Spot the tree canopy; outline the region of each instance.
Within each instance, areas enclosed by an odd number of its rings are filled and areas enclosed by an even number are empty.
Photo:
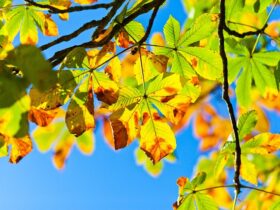
[[[279,21],[270,18],[279,6],[279,0],[181,0],[188,16],[184,23],[170,15],[161,31],[152,34],[152,28],[156,24],[158,11],[168,6],[168,0],[118,0],[106,1],[98,0],[25,0],[19,3],[11,0],[1,0],[0,8],[0,157],[9,157],[10,163],[17,163],[32,151],[32,144],[36,144],[39,152],[54,151],[53,160],[56,168],[63,169],[74,145],[84,154],[92,154],[94,147],[94,135],[96,123],[101,123],[107,143],[114,149],[118,150],[127,147],[136,140],[140,145],[136,152],[136,159],[150,174],[155,176],[159,174],[165,161],[176,161],[176,136],[185,126],[192,126],[194,135],[200,140],[200,151],[208,151],[208,156],[200,159],[195,168],[194,178],[178,177],[178,200],[174,201],[173,208],[178,210],[253,209],[280,210],[280,161],[279,157],[280,133],[271,131],[272,120],[268,118],[268,113],[272,113],[279,118],[280,110],[280,82]],[[58,34],[61,21],[71,21],[71,13],[83,13],[88,10],[104,12],[104,16],[91,18],[86,22],[81,22],[79,28],[71,28],[71,32],[63,35]],[[93,34],[81,43],[72,41],[89,29]],[[216,105],[217,96],[221,98],[227,107],[227,113],[222,113]],[[249,193],[242,198],[238,197],[242,189],[251,189]],[[38,38],[43,36],[50,37],[47,43],[42,43]],[[56,48],[62,43],[71,41],[67,47]],[[137,19],[144,15],[148,20],[144,23]],[[30,129],[31,123],[36,123],[36,129]],[[51,52],[52,56],[46,57],[45,51]]]

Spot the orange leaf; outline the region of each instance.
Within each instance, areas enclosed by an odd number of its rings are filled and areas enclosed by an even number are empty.
[[[10,144],[12,145],[10,155],[10,159],[9,161],[14,164],[14,163],[18,163],[21,159],[31,152],[32,148],[32,142],[29,135],[28,137],[28,135],[21,138],[15,138],[9,139]]]
[[[111,126],[109,120],[105,118],[103,118],[103,135],[104,133],[105,140],[111,148],[115,148],[114,139],[114,138]]]
[[[57,110],[50,110],[46,111],[42,109],[37,109],[34,107],[32,107],[29,112],[28,119],[29,117],[29,120],[35,123],[40,126],[44,127],[50,124],[56,115],[57,114]]]
[[[53,162],[56,168],[61,169],[63,169],[65,165],[66,160],[68,157],[70,153],[73,146],[74,140],[74,138],[67,138],[65,139],[55,146],[54,154],[53,158]]]

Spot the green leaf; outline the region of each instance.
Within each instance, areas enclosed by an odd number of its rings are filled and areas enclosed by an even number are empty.
[[[180,24],[174,17],[170,15],[168,20],[164,26],[164,29],[163,29],[167,44],[172,47],[177,45],[180,35]]]
[[[191,44],[201,40],[210,36],[217,28],[218,22],[218,18],[213,14],[201,14],[203,15],[199,16],[189,30],[186,31],[185,34],[183,34],[179,41],[178,46],[182,47],[182,48],[186,47]]]
[[[237,100],[240,105],[240,106],[247,107],[251,105],[251,91],[252,75],[250,62],[247,62],[247,66],[245,66],[239,78],[238,79],[236,89]]]
[[[9,107],[0,109],[0,128],[1,134],[2,134],[9,137],[22,137],[28,134],[28,127],[27,112],[29,111],[30,107],[30,100],[28,96],[29,95],[24,95]]]
[[[194,195],[192,194],[188,194],[185,198],[182,203],[179,207],[178,210],[195,210],[197,209],[194,201]]]
[[[273,204],[270,206],[269,210],[276,210],[280,209],[280,200],[278,201],[277,201]]]
[[[276,83],[278,91],[280,91],[280,62],[278,62],[278,65],[274,72],[275,80],[276,78]]]
[[[38,128],[34,130],[33,134],[33,138],[36,144],[39,151],[44,153],[50,150],[53,144],[61,138],[61,132],[63,129],[65,125],[65,123],[63,122],[55,122],[46,127],[41,127],[43,128],[38,127]]]
[[[220,57],[218,53],[215,52],[205,48],[195,47],[188,47],[184,48],[179,48],[180,52],[184,53],[184,55],[192,61],[193,65],[192,65],[196,72],[202,76],[203,77],[210,80],[220,80],[222,77],[222,62]]]
[[[194,189],[200,185],[203,184],[206,178],[207,174],[204,172],[199,172],[196,176],[191,182],[192,185]]]
[[[228,61],[228,79],[230,84],[235,81],[238,75],[242,68],[242,67],[246,65],[246,59],[243,58],[245,57],[237,57],[235,58],[229,58]]]
[[[259,62],[254,58],[251,61],[253,77],[256,84],[256,86],[262,95],[265,95],[266,91],[270,88],[272,89],[276,89],[276,85],[274,77],[273,72],[270,70],[265,66]]]
[[[20,35],[20,42],[25,44],[26,43],[31,43],[33,44],[37,43],[38,39],[38,33],[36,25],[32,15],[33,11],[29,9],[26,9],[23,17],[21,26]]]
[[[208,195],[201,193],[197,193],[193,196],[195,197],[195,201],[197,206],[197,210],[217,210],[219,209],[216,203],[213,198]]]
[[[9,152],[8,154],[8,146],[4,139],[1,135],[0,133],[0,158],[3,157],[8,156]]]
[[[33,46],[23,45],[21,45],[9,53],[8,58],[8,63],[9,63],[15,66],[20,69],[23,73],[24,77],[25,78],[29,81],[37,88],[42,91],[46,90],[52,87],[56,84],[57,80],[56,72],[52,71],[52,67],[50,63],[44,59],[43,55],[39,49]]]
[[[242,140],[246,135],[251,133],[255,126],[256,126],[258,118],[257,113],[255,110],[251,110],[251,111],[245,113],[241,115],[238,121],[238,131],[240,140]]]
[[[78,148],[83,154],[87,155],[91,155],[93,153],[94,149],[94,139],[93,132],[91,129],[85,132],[80,136],[76,138],[76,143]]]
[[[0,108],[7,107],[11,106],[13,104],[18,100],[25,95],[25,90],[29,84],[25,79],[20,78],[17,76],[12,74],[9,69],[1,69],[0,72]]]
[[[85,48],[81,47],[77,47],[70,51],[64,59],[61,65],[60,70],[64,68],[64,67],[71,68],[86,68],[88,67],[84,65],[84,60],[87,54]]]
[[[5,25],[7,31],[8,31],[10,39],[13,40],[19,31],[20,29],[21,24],[23,17],[24,12],[25,14],[25,8],[23,7],[17,7],[7,13],[6,16],[7,16],[7,20],[9,20]]]
[[[173,59],[172,66],[170,71],[176,73],[180,74],[180,75],[190,79],[194,76],[196,75],[195,71],[186,59],[180,52],[174,51],[173,52]]]
[[[130,36],[132,37],[134,41],[138,42],[144,37],[145,33],[145,29],[141,23],[136,21],[132,21],[128,23],[125,27],[125,29],[129,35]]]

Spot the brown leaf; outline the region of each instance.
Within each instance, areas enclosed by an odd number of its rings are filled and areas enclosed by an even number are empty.
[[[104,89],[104,88],[100,86],[100,88],[99,86],[95,92],[96,95],[98,99],[99,100],[109,105],[110,105],[116,102],[118,98],[118,94],[112,89]]]
[[[34,107],[32,107],[29,112],[28,116],[29,120],[35,123],[39,126],[40,126],[44,127],[49,125],[55,117],[58,111],[56,110],[48,110],[48,111],[41,109],[37,109]]]

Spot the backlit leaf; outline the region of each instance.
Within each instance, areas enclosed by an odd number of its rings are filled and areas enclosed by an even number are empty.
[[[186,48],[180,48],[180,51],[186,54],[187,58],[191,59],[193,69],[204,78],[212,80],[217,80],[221,79],[222,75],[222,62],[220,57],[219,54],[205,48],[193,47],[188,47]]]
[[[280,135],[278,134],[264,133],[260,133],[262,134],[259,134],[249,140],[242,145],[242,149],[243,153],[250,154],[261,154],[263,155],[272,153],[280,149]]]
[[[94,113],[93,100],[93,94],[92,77],[90,76],[90,77],[85,79],[79,87],[78,89],[72,98],[68,107],[66,114],[65,121],[70,133],[75,134],[76,138],[82,134],[86,131],[90,129],[95,127]]]
[[[88,155],[92,154],[94,150],[94,145],[93,132],[91,129],[85,132],[80,136],[76,138],[76,141],[78,149],[84,154]]]
[[[248,160],[246,156],[242,155],[241,158],[241,162],[242,162],[240,170],[240,174],[243,179],[251,183],[252,184],[257,185],[257,171],[255,166],[252,162]]]
[[[183,48],[193,43],[201,40],[205,38],[210,36],[217,27],[218,23],[218,18],[216,14],[203,14],[197,18],[195,22],[190,28],[190,29],[186,31],[184,35],[181,37],[179,42],[178,45]]]
[[[164,29],[163,29],[167,44],[172,47],[177,45],[180,35],[180,24],[173,16],[169,16],[169,18],[165,25],[164,24]]]
[[[246,135],[251,133],[251,132],[255,127],[257,123],[257,112],[254,110],[252,110],[240,116],[239,120],[238,121],[238,128],[239,136],[240,140],[244,140],[243,139]]]
[[[213,198],[208,195],[201,193],[197,193],[194,195],[197,208],[197,210],[205,210],[203,209],[212,210],[217,210],[219,209],[216,203]]]

